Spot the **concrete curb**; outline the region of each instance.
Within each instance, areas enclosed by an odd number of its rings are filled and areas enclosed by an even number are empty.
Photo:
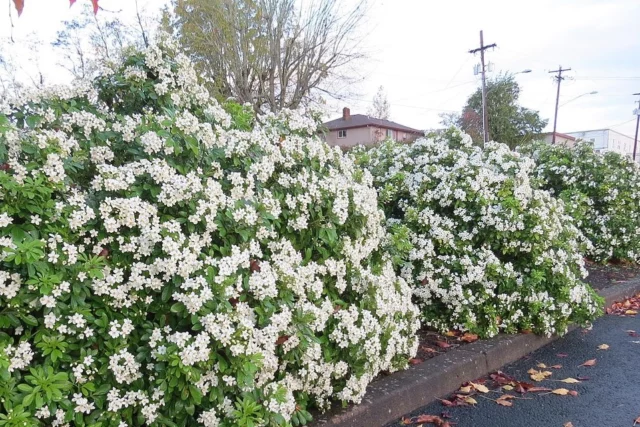
[[[527,354],[556,340],[559,336],[545,337],[529,334],[501,335],[491,339],[478,341],[453,350],[425,361],[408,369],[379,379],[370,384],[362,403],[342,409],[333,409],[324,414],[315,414],[311,427],[329,426],[336,427],[364,427],[383,426],[407,413],[426,405],[437,398],[453,392],[464,382],[474,380],[498,369],[502,366],[519,359]],[[640,277],[602,290],[598,293],[606,299],[605,307],[640,292]]]

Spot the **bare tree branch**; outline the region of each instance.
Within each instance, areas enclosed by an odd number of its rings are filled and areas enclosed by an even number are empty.
[[[307,3],[293,0],[174,0],[174,14],[173,29],[204,75],[213,79],[211,87],[216,95],[222,98],[232,97],[239,102],[252,104],[256,110],[267,109],[273,111],[309,104],[322,93],[328,93],[337,82],[344,83],[352,79],[350,74],[337,72],[365,56],[360,49],[358,29],[365,13],[365,0],[347,11],[340,0],[311,0]]]

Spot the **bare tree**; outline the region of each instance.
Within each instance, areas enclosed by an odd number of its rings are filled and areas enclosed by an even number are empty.
[[[216,95],[223,98],[232,97],[239,102],[252,104],[256,110],[265,109],[273,111],[306,105],[322,94],[337,96],[333,89],[351,79],[346,66],[363,57],[357,30],[365,14],[366,5],[363,0],[351,9],[345,8],[343,2],[338,0],[311,0],[305,3],[294,0],[174,0],[171,26],[186,49],[192,56],[203,75],[213,80],[211,87]]]
[[[10,38],[0,40],[0,98],[13,96],[19,93],[24,89],[30,87],[34,88],[41,87],[45,84],[45,78],[42,65],[40,61],[42,44],[36,34],[33,33],[29,35],[19,44],[14,41]]]
[[[368,112],[369,116],[379,119],[388,120],[390,119],[390,105],[385,91],[383,86],[380,86],[376,94],[373,99],[373,103],[371,107]]]
[[[126,25],[119,19],[118,15],[105,11],[99,15],[94,14],[88,4],[84,7],[81,16],[77,19],[63,22],[64,30],[58,31],[56,39],[52,44],[59,52],[63,59],[59,64],[77,78],[90,78],[94,76],[101,61],[117,60],[128,46],[139,46],[148,45],[149,32],[157,23],[152,23],[150,18],[145,18],[138,8],[136,0],[136,25]]]

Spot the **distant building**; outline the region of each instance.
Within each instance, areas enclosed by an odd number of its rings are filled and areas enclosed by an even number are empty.
[[[575,146],[576,138],[570,135],[556,132],[555,135],[555,144],[570,147]],[[551,144],[553,140],[553,132],[549,132],[540,135],[543,141]]]
[[[357,114],[351,115],[349,108],[344,107],[342,117],[325,123],[324,125],[328,131],[325,136],[327,142],[333,146],[339,146],[343,148],[350,148],[359,145],[371,145],[389,138],[401,142],[410,142],[423,135],[423,131],[411,128],[388,120],[377,119],[367,115]]]
[[[578,140],[583,140],[592,143],[595,151],[599,153],[612,152],[616,152],[629,157],[630,158],[633,156],[634,138],[631,137],[610,129],[595,129],[597,130],[592,130],[572,132],[566,133],[569,135],[574,137]],[[636,161],[640,160],[640,153],[636,153]]]

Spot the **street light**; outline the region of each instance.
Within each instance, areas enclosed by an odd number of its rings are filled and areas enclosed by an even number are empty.
[[[575,100],[584,96],[590,95],[594,95],[598,93],[598,91],[593,91],[591,92],[582,94],[567,101],[560,105],[561,106],[563,106]]]

